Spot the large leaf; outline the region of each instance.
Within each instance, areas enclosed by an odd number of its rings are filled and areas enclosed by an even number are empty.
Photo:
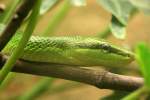
[[[131,13],[134,9],[134,6],[127,0],[97,0],[99,4],[100,3],[102,7],[103,5],[103,9],[104,8],[111,13],[113,14],[111,15],[114,15],[120,22],[121,23],[124,25],[127,25],[127,22]]]
[[[110,25],[110,29],[113,34],[116,38],[123,39],[125,38],[126,34],[126,27],[130,16],[135,9],[135,7],[127,0],[97,0],[103,7],[104,8],[112,14],[111,24]]]
[[[53,7],[53,5],[55,5],[58,0],[43,0],[40,10],[40,15],[42,15],[48,11],[49,9]]]
[[[129,0],[133,5],[142,10],[147,14],[150,14],[150,0]]]
[[[114,16],[113,15],[111,21],[110,25],[110,29],[112,33],[116,38],[120,39],[124,39],[126,35],[126,26],[119,22],[117,18]]]
[[[75,6],[85,6],[86,4],[86,0],[71,0],[71,3]]]
[[[141,43],[137,46],[136,51],[136,57],[138,62],[139,62],[141,70],[145,80],[145,85],[147,85],[150,89],[150,49],[146,44],[142,43]]]

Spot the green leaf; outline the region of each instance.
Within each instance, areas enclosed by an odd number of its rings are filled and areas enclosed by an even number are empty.
[[[134,6],[127,0],[97,0],[101,5],[102,6],[108,11],[118,19],[119,22],[120,20],[120,23],[124,24],[122,25],[127,25],[127,22],[131,13],[134,9]]]
[[[86,0],[71,0],[71,3],[75,6],[86,6]]]
[[[43,0],[37,0],[37,1],[33,8],[32,12],[30,16],[30,20],[26,29],[25,30],[25,31],[22,36],[21,39],[18,44],[16,48],[13,52],[12,54],[3,66],[0,72],[0,84],[3,82],[6,77],[13,67],[13,66],[18,58],[19,58],[21,54],[23,49],[26,45],[36,25],[39,13],[41,2]]]
[[[129,0],[133,5],[142,10],[147,14],[150,14],[150,0]]]
[[[112,16],[111,22],[110,25],[110,29],[112,33],[116,38],[120,39],[124,39],[126,35],[126,26],[119,22],[117,18],[114,17],[116,16]]]
[[[146,97],[149,96],[150,91],[148,87],[144,85],[144,86],[141,87],[135,91],[132,92],[128,95],[121,99],[122,100],[150,100]]]
[[[42,4],[40,8],[40,15],[43,15],[45,13],[56,4],[58,0],[43,0]]]
[[[150,49],[146,44],[142,43],[141,43],[137,46],[136,51],[136,57],[138,62],[139,62],[142,73],[144,77],[145,83],[145,85],[149,87],[150,89]]]
[[[22,0],[16,0],[12,1],[12,0],[11,1],[8,6],[5,10],[1,17],[0,18],[0,22],[6,24],[10,21],[12,16],[16,9],[18,5]]]

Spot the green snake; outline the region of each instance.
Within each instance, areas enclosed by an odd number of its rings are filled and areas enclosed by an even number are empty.
[[[33,62],[37,62],[52,63],[70,65],[90,66],[123,66],[129,64],[132,60],[133,62],[134,57],[132,53],[128,51],[115,46],[109,43],[102,41],[98,40],[100,39],[85,37],[78,37],[80,36],[74,37],[46,37],[32,36],[25,47],[21,56],[20,59]],[[4,49],[3,52],[4,53],[10,56],[17,46],[18,43],[21,37],[19,35],[15,35],[17,36],[14,36]]]

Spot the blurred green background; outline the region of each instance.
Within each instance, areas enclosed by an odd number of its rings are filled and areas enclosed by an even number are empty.
[[[55,31],[54,32],[55,35],[60,36],[82,35],[83,36],[93,36],[106,29],[111,19],[111,17],[110,13],[105,10],[94,1],[96,0],[87,0],[87,4],[86,6],[78,7],[72,7],[69,12],[57,27]],[[101,97],[109,94],[112,92],[111,90],[99,89],[95,87],[84,84],[78,83],[73,82],[61,79],[56,79],[50,89],[38,97],[36,100],[97,100]],[[133,19],[129,21],[129,23],[127,27],[127,37],[123,40],[116,39],[114,36],[110,36],[107,40],[122,47],[129,48],[131,48],[135,46],[138,42],[143,41],[150,43],[150,16],[144,15],[144,12],[140,12],[135,15]],[[30,89],[37,84],[42,77],[43,76],[38,76],[19,73],[17,73],[10,83],[9,83],[7,87],[1,90],[0,91],[0,100],[10,100],[15,99],[15,96],[21,95],[21,94]],[[40,34],[45,28],[48,24],[48,22],[51,18],[57,11],[62,3],[59,3],[59,4],[42,17],[38,24],[34,33],[36,35]],[[57,89],[54,88],[61,85],[64,84],[69,85],[64,90],[57,92],[59,91],[52,91]],[[11,0],[0,0],[0,4],[6,4]]]

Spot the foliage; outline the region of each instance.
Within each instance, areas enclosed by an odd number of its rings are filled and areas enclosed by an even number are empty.
[[[149,79],[150,73],[150,49],[146,44],[142,43],[140,43],[137,47],[136,51],[137,57],[137,61],[139,62],[140,66],[140,68],[144,77],[145,81],[145,85],[149,87],[150,89],[150,77]]]
[[[112,18],[110,26],[110,28],[114,36],[120,39],[124,39],[125,37],[126,32],[124,31],[127,29],[125,29],[127,25],[127,23],[131,15],[131,14],[134,10],[135,9],[128,0],[97,0],[98,2],[99,3],[108,11],[112,14]]]
[[[19,43],[17,48],[16,49],[12,54],[8,60],[4,65],[0,72],[0,85],[2,82],[11,70],[14,65],[16,61],[20,56],[22,52],[22,50],[26,45],[26,44],[28,41],[35,27],[37,21],[39,9],[41,2],[42,1],[38,0],[37,3],[34,8],[31,14],[30,20],[28,25]]]
[[[8,4],[10,4],[1,16],[0,18],[0,22],[6,24],[8,23],[12,16],[17,6],[21,1],[22,0],[17,0],[13,1],[10,1],[12,2]]]
[[[144,43],[139,43],[136,49],[136,56],[137,60],[139,63],[141,71],[144,77],[145,83],[145,85],[139,89],[127,96],[122,100],[134,100],[144,97],[146,98],[149,94],[150,92],[150,77],[149,79],[150,73],[150,66],[149,68],[150,62],[150,48]]]
[[[150,14],[150,1],[148,0],[129,0],[134,6],[143,11],[144,11],[145,14]]]
[[[116,38],[120,39],[124,39],[126,36],[126,28],[128,24],[128,22],[134,15],[137,10],[141,10],[145,12],[143,13],[150,14],[150,1],[148,0],[97,0],[98,4],[101,6],[112,15],[109,26],[108,27],[105,31],[102,37],[104,36],[105,37],[108,33],[112,32],[112,33]],[[59,0],[37,0],[41,2],[41,7],[39,2],[36,7],[33,10],[27,22],[29,21],[28,25],[23,35],[22,34],[22,39],[21,39],[17,49],[13,52],[13,54],[10,58],[5,64],[3,68],[0,73],[0,82],[2,82],[7,74],[10,72],[12,67],[15,63],[21,53],[21,49],[23,49],[34,30],[37,20],[39,14],[43,16],[43,15],[51,10],[51,8],[55,7],[56,4],[58,4]],[[145,82],[144,89],[143,87],[127,96],[127,98],[135,98],[140,95],[141,95],[142,91],[146,91],[146,93],[149,93],[150,85],[150,77],[149,79],[150,73],[150,66],[149,68],[150,62],[150,50],[149,46],[143,43],[142,43],[137,46],[136,51],[136,59],[140,66],[140,69],[144,77]],[[43,33],[46,36],[54,31],[58,25],[68,12],[71,7],[70,3],[70,1],[72,5],[76,7],[81,6],[86,6],[88,1],[84,0],[65,0],[64,3],[57,12],[54,17],[52,17],[49,23],[48,28],[47,26]],[[0,17],[0,23],[1,21],[0,28],[0,32],[2,32],[9,21],[10,21],[13,14],[21,0],[15,0],[12,4],[8,6],[8,7],[5,11]],[[52,79],[44,79],[32,89],[30,93],[27,93],[22,96],[24,99],[24,97],[31,98],[38,95],[42,92],[48,90],[45,88],[49,85],[50,87],[53,82],[54,81]],[[119,97],[119,99],[128,94],[129,93],[120,91],[122,92],[115,91],[114,93],[102,99],[102,100],[106,100],[110,99],[114,100]],[[126,100],[132,100],[130,99],[123,99]],[[25,34],[25,33],[27,33],[29,34]]]

